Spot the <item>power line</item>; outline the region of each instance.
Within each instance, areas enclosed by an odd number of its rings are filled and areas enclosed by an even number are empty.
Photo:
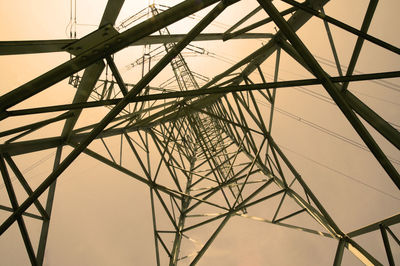
[[[278,112],[297,121],[309,126],[322,132],[343,141],[348,143],[358,148],[368,152],[371,152],[366,146],[358,142],[344,136],[328,129],[321,126],[294,114],[282,109],[275,106],[274,109]],[[397,165],[400,165],[400,161],[396,159],[389,156],[387,156],[389,160],[393,163]],[[259,104],[270,106],[268,103],[257,101]]]
[[[301,157],[318,165],[324,168],[341,175],[351,180],[369,188],[383,194],[392,198],[400,201],[400,198],[386,192],[364,182],[359,179],[342,172],[322,163],[308,157],[303,154],[299,153],[284,146],[279,144],[279,148],[280,147]]]

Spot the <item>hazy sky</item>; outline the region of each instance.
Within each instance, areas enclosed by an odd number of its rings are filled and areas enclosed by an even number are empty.
[[[346,233],[399,213],[400,193],[370,152],[366,151],[315,128],[317,125],[357,143],[362,141],[336,106],[323,97],[329,97],[322,87],[314,86],[306,90],[299,88],[286,88],[278,90],[276,106],[281,110],[275,113],[272,133],[276,141],[342,230]],[[61,176],[58,181],[44,265],[154,265],[155,261],[149,192],[148,187],[84,155],[76,160]],[[232,217],[198,265],[332,265],[338,241],[240,217]],[[70,1],[0,1],[0,41],[60,39],[68,38],[68,26],[70,14]],[[66,53],[0,56],[0,95],[6,93],[69,59]],[[360,82],[349,85],[350,90],[389,122],[400,126],[400,78],[378,83]],[[398,9],[400,4],[397,0],[379,1],[379,3],[368,33],[400,48]],[[314,17],[299,32],[300,37],[328,73],[337,76],[323,23]],[[361,73],[399,71],[400,57],[366,41],[355,69]],[[51,171],[55,150],[48,150],[14,157],[16,162],[32,186],[36,187]],[[265,40],[217,42],[199,42],[195,44],[210,52],[236,62],[269,41]],[[0,239],[0,265],[29,265],[16,222]],[[368,1],[331,0],[325,7],[326,13],[355,27],[360,28]],[[81,37],[97,28],[107,1],[89,1],[77,0],[77,36]],[[18,105],[18,108],[71,103],[76,90],[64,80],[42,93]],[[235,6],[230,7],[217,19],[219,23],[207,28],[207,32],[222,32],[225,25],[231,25],[256,7],[256,1],[243,1]],[[186,59],[192,70],[211,78],[231,65],[213,58],[199,57]],[[356,38],[335,27],[331,27],[341,64],[347,66]],[[116,54],[116,60],[126,82],[137,83],[137,74],[124,67],[141,56],[142,48],[135,48]],[[282,52],[279,79],[284,80],[310,78],[309,74]],[[386,265],[386,258],[379,231],[354,239]],[[48,114],[0,120],[0,131],[52,116]],[[386,154],[396,162],[394,166],[399,171],[400,152],[366,125]],[[148,1],[126,1],[116,24],[145,7]],[[104,109],[84,112],[78,126],[96,122],[108,111]],[[41,223],[27,219],[33,245],[36,250]],[[32,137],[60,135],[63,123],[56,123],[43,132],[38,133]],[[275,53],[261,67],[268,80],[272,80]],[[190,19],[171,28],[172,33],[183,33],[198,20]],[[346,251],[342,265],[357,265],[361,264],[350,252]],[[5,188],[1,182],[0,191],[0,204],[10,206]],[[14,181],[20,204],[26,196],[19,185]],[[271,24],[254,32],[276,32]],[[106,141],[115,144],[113,152],[118,153],[118,136]],[[150,84],[157,87],[172,71]],[[400,261],[400,250],[393,245],[392,250],[396,258]],[[10,213],[0,210],[0,220],[5,220]],[[254,20],[262,19],[267,15],[261,10]],[[400,235],[400,225],[390,227],[394,232]],[[310,91],[319,93],[319,99],[310,95]],[[72,150],[67,147],[63,152],[64,157]],[[301,222],[308,226],[309,220],[305,217]],[[91,147],[102,149],[97,143]],[[172,6],[170,1],[160,3]],[[134,170],[138,165],[129,165]]]

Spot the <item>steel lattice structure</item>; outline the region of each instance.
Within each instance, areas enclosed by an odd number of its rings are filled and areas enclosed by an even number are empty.
[[[258,0],[258,7],[241,18],[236,19],[233,26],[223,33],[205,33],[204,29],[231,5],[235,6],[238,1],[222,0],[187,0],[164,11],[152,4],[146,11],[150,18],[139,13],[117,29],[114,26],[124,0],[109,0],[98,29],[80,39],[37,41],[0,42],[0,55],[10,55],[66,51],[71,54],[71,59],[36,78],[0,96],[0,118],[3,125],[11,118],[39,114],[50,114],[50,118],[1,131],[0,164],[2,177],[11,205],[0,207],[7,215],[0,225],[1,235],[17,224],[32,265],[43,265],[51,219],[57,179],[81,155],[88,156],[147,186],[150,192],[152,222],[155,248],[154,265],[197,264],[229,221],[238,216],[260,221],[272,227],[284,227],[336,240],[337,244],[333,264],[340,266],[345,248],[365,264],[376,265],[386,264],[358,243],[357,237],[376,231],[380,232],[388,263],[394,266],[395,260],[392,251],[400,242],[392,228],[400,222],[400,214],[396,213],[386,219],[360,225],[359,229],[349,232],[342,230],[276,142],[271,130],[277,92],[282,88],[317,86],[324,89],[379,163],[393,187],[400,188],[400,177],[392,159],[385,154],[376,139],[379,134],[396,150],[400,149],[400,132],[350,91],[347,87],[354,82],[399,78],[400,71],[388,71],[360,74],[354,73],[358,59],[366,42],[375,45],[396,57],[400,54],[400,48],[367,33],[379,0],[369,0],[360,28],[356,28],[324,13],[324,5],[335,4],[335,0],[307,0],[302,3],[292,0],[271,1]],[[222,45],[228,45],[236,39],[262,39],[268,39],[265,44],[207,82],[201,82],[185,60],[183,51],[195,41],[225,40]],[[311,20],[322,20],[329,38],[329,46],[323,48],[333,52],[339,75],[335,76],[324,70],[319,59],[312,54],[297,32]],[[54,169],[35,189],[31,186],[13,157],[55,148]],[[67,82],[77,89],[72,102],[59,105],[38,106],[22,109],[18,105],[60,82]],[[129,85],[124,79],[113,57],[132,46],[144,46],[145,54],[136,64],[142,68],[142,76]],[[342,73],[330,27],[336,27],[357,39],[346,72]],[[283,52],[309,74],[311,78],[279,80],[280,59]],[[204,9],[208,12],[198,23],[185,34],[173,34],[167,29],[170,25]],[[97,107],[106,111],[99,122],[76,127],[82,112]],[[148,84],[167,67],[171,67],[176,87],[155,87]],[[30,218],[41,222],[37,251],[33,246],[29,230]],[[18,201],[10,176],[12,172],[28,195],[24,200]],[[60,126],[61,133],[48,137],[33,134],[55,123]],[[276,27],[276,33],[253,33],[254,28],[273,23]],[[263,72],[263,63],[273,61],[274,74],[270,82]],[[161,46],[156,62],[151,62],[151,44]],[[242,26],[262,11],[264,19]],[[105,69],[112,74],[112,79],[103,78]],[[277,8],[280,2],[287,3],[288,9]],[[307,217],[307,225],[298,217]],[[271,200],[278,200],[279,204],[270,204]],[[194,242],[197,250],[191,250]]]

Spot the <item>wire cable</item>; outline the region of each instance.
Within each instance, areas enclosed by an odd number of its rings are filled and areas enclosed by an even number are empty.
[[[343,176],[353,181],[371,189],[375,191],[390,197],[396,200],[400,201],[400,198],[397,197],[393,195],[375,187],[364,182],[358,178],[356,178],[345,173],[335,169],[329,166],[315,160],[308,157],[303,154],[299,153],[280,144],[278,146],[305,159],[324,168]]]

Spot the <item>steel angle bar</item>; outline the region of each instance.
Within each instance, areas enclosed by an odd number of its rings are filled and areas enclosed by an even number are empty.
[[[221,181],[218,177],[219,175],[214,166],[217,164],[213,158],[217,155],[215,154],[210,154],[212,153],[207,154],[208,147],[203,146],[207,146],[206,142],[204,138],[204,135],[200,132],[199,125],[189,117],[189,122],[191,125],[199,141],[199,145],[205,157],[205,162],[206,160],[218,185],[219,186],[221,185]],[[229,208],[231,208],[231,206],[227,196],[226,195],[225,191],[221,188],[220,190],[223,195],[225,201]]]
[[[126,87],[121,75],[120,74],[117,68],[113,59],[109,54],[106,58],[109,68],[110,66],[111,71],[117,82],[121,91],[122,91],[123,95],[126,96],[128,92],[127,87]]]
[[[330,235],[330,234],[323,232],[311,229],[293,225],[284,223],[275,223],[270,220],[259,217],[247,215],[248,214],[237,214],[236,212],[236,216],[237,216],[249,219],[256,221],[267,223],[279,226],[297,230],[302,231],[307,233],[311,233],[317,235],[329,238],[335,238]]]
[[[345,239],[341,238],[338,243],[338,247],[337,248],[333,265],[336,266],[340,266],[342,261],[344,251],[345,243],[346,245]]]
[[[381,263],[375,258],[354,241],[354,240],[346,238],[346,242],[345,242],[347,249],[351,252],[362,262],[366,265],[383,266],[383,264]]]
[[[385,226],[385,228],[389,233],[398,245],[399,247],[400,245],[400,241],[399,239],[388,226]]]
[[[343,76],[343,75],[340,63],[335,45],[330,28],[328,23],[324,20],[324,24],[325,28],[332,52],[338,72],[339,76]],[[325,15],[324,9],[322,8],[321,7],[321,12]]]
[[[400,150],[400,132],[394,128],[391,124],[386,121],[354,95],[354,94],[347,90],[344,94],[344,97],[347,101],[353,110],[358,114],[391,143]]]
[[[355,66],[361,51],[363,44],[364,40],[360,35],[357,39],[352,55],[350,62],[347,69],[346,76],[351,75],[355,69]],[[360,31],[365,33],[367,32],[371,22],[378,3],[378,0],[370,0],[364,19],[361,27]],[[346,91],[348,87],[349,83],[345,81],[342,87],[342,91]]]
[[[379,39],[367,34],[348,25],[327,15],[324,15],[323,13],[313,9],[301,3],[299,3],[293,0],[280,0],[284,2],[285,2],[319,18],[347,31],[363,38],[375,44],[393,52],[397,54],[400,54],[400,48],[394,46]]]
[[[246,204],[242,207],[247,208],[260,203],[267,200],[272,198],[285,192],[286,190],[284,189],[282,189],[278,191],[268,195],[260,198],[256,200]],[[271,223],[275,223],[274,219],[273,221],[272,219]],[[273,177],[272,179],[269,180],[273,180]]]
[[[32,218],[39,220],[43,220],[45,219],[41,216],[36,214],[25,212],[21,215]],[[14,211],[13,208],[1,205],[0,206],[0,210],[9,211],[7,212],[12,212]]]
[[[265,137],[259,147],[257,152],[255,152],[255,155],[251,163],[250,168],[247,173],[244,181],[242,186],[240,188],[238,196],[237,196],[233,205],[233,209],[234,207],[240,204],[238,200],[239,200],[239,197],[241,197],[244,189],[247,183],[250,176],[251,171],[252,171],[254,166],[255,166],[257,161],[261,161],[259,156],[261,152],[261,150],[267,139],[266,137]]]
[[[252,193],[239,203],[235,208],[235,210],[239,210],[245,207],[248,202],[249,201],[256,196],[261,192],[268,186],[273,182],[273,178],[269,179]]]
[[[154,195],[153,188],[150,188],[149,193],[150,191],[150,199],[151,207],[152,219],[153,229],[154,239],[156,258],[157,266],[160,266],[160,258],[158,241],[157,224],[155,207],[154,200]]]
[[[46,211],[49,215],[49,219],[43,221],[39,241],[37,253],[37,258],[38,264],[39,266],[43,265],[45,251],[46,249],[48,235],[50,226],[50,222],[51,214],[52,213],[55,194],[56,184],[56,180],[54,183],[50,185],[47,197],[46,206]],[[62,151],[62,147],[58,147],[56,153],[56,155],[54,161],[53,169],[54,169],[59,165],[61,158]]]
[[[0,55],[8,55],[29,54],[39,53],[60,52],[64,52],[64,47],[74,42],[76,40],[66,39],[61,39],[57,40],[45,40],[23,41],[0,41]]]
[[[338,89],[330,80],[328,76],[324,71],[316,60],[290,26],[283,18],[272,3],[268,1],[258,0],[260,4],[269,15],[288,39],[303,58],[305,62],[311,69],[314,75],[322,81],[322,84],[328,93],[332,98],[353,127],[368,147],[394,183],[400,190],[400,175],[364,126],[353,111]]]
[[[259,11],[262,9],[260,8],[262,7],[258,6],[244,17],[237,22],[227,30],[224,33],[224,35],[226,35],[233,31],[235,29],[239,26],[241,25],[253,16]]]
[[[295,216],[304,212],[305,211],[307,210],[304,208],[300,210],[299,210],[288,215],[275,220],[273,221],[276,223],[278,223],[282,221]]]
[[[266,18],[250,25],[242,28],[234,32],[225,32],[223,38],[224,41],[230,40],[230,39],[239,37],[246,34],[250,34],[246,32],[248,32],[261,26],[269,23],[273,21],[272,20],[271,18]],[[296,11],[299,8],[295,7],[291,7],[281,12],[281,15],[284,16]],[[259,10],[260,6],[255,10]]]
[[[151,181],[151,177],[145,166],[136,149],[133,144],[131,139],[126,132],[124,135],[129,145],[135,156],[141,167],[147,178],[148,179]]]
[[[101,27],[107,24],[109,24],[114,25],[122,7],[125,1],[126,0],[108,0],[107,4],[100,23],[99,27]]]
[[[27,141],[23,141],[14,143],[1,144],[0,147],[0,153],[7,153],[12,156],[20,154],[24,154],[37,151],[53,148],[57,147],[61,145],[64,145],[64,140],[60,137],[52,137],[50,138],[40,139]]]
[[[358,229],[348,233],[346,235],[351,238],[365,234],[366,234],[373,231],[379,230],[380,227],[378,226],[381,224],[385,225],[387,227],[400,223],[400,214],[397,214],[393,216],[383,220],[374,223]]]

